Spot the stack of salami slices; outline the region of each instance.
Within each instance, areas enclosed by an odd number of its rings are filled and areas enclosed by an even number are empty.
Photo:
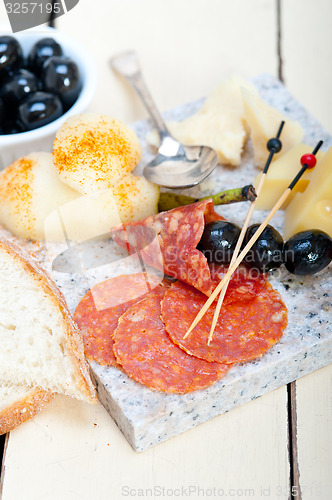
[[[123,370],[132,378],[153,390],[181,394],[205,388],[219,380],[233,364],[252,360],[262,355],[280,339],[287,324],[287,310],[280,296],[261,273],[253,277],[243,266],[233,276],[229,285],[212,342],[206,345],[215,307],[215,303],[189,336],[184,340],[185,333],[211,293],[226,271],[223,267],[209,266],[203,254],[196,248],[204,229],[204,224],[222,218],[214,212],[213,201],[205,200],[188,206],[175,209],[125,226],[113,233],[114,239],[132,253],[140,253],[140,258],[159,272],[155,274],[146,272],[118,276],[96,285],[82,299],[76,309],[74,317],[80,328],[84,339],[86,357],[101,364],[116,366]],[[172,282],[165,277],[161,280],[160,271],[178,280]]]

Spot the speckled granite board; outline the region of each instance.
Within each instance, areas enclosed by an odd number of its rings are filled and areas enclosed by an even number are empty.
[[[281,341],[262,357],[255,361],[234,366],[221,381],[207,389],[184,395],[168,395],[152,391],[132,380],[121,371],[112,367],[102,367],[95,362],[91,363],[92,374],[96,384],[100,400],[135,450],[142,451],[246,402],[324,366],[332,362],[332,337],[331,314],[332,285],[331,280],[332,266],[311,277],[295,277],[281,269],[269,278],[271,283],[281,294],[289,310],[289,323]],[[52,261],[65,248],[60,245],[48,245],[47,249],[41,245],[21,242],[42,261],[64,294],[72,312],[90,285],[109,277],[138,270],[135,261],[126,259],[109,241],[97,244],[92,249],[92,259],[97,259],[98,265],[85,275],[59,273],[51,269]],[[306,132],[305,141],[314,146],[320,138],[325,141],[323,150],[332,145],[332,139],[321,127],[286,90],[279,82],[269,75],[263,75],[253,79],[263,98],[290,117],[299,120]],[[252,182],[257,172],[251,164],[252,152],[249,142],[245,150],[241,167],[237,170],[220,167],[200,186],[186,191],[201,196],[224,189],[241,186]],[[239,224],[243,223],[248,207],[247,203],[217,209],[226,217]],[[133,124],[143,144],[144,154],[143,165],[153,157],[153,153],[146,144],[145,137],[151,126],[146,122]],[[198,109],[202,101],[185,105],[165,114],[166,119],[183,119]],[[123,259],[111,264],[100,265],[100,254],[106,250]],[[282,232],[283,213],[279,212],[271,223]],[[265,213],[256,211],[252,222],[259,222],[263,220]]]

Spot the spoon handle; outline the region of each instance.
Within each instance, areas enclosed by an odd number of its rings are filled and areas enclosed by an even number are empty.
[[[141,99],[149,113],[160,135],[161,142],[165,137],[170,135],[165,123],[155,104],[143,78],[140,68],[137,54],[133,51],[127,51],[111,58],[110,61],[111,67],[128,81],[135,90]]]

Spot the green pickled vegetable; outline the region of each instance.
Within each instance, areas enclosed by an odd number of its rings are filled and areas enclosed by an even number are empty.
[[[211,198],[215,205],[222,205],[236,203],[245,201],[249,201],[253,202],[257,196],[253,185],[248,185],[241,188],[236,188],[227,190],[208,196],[201,198],[196,198],[186,195],[179,194],[171,192],[166,192],[160,193],[158,208],[159,212],[170,210],[174,208],[191,204],[202,200]]]

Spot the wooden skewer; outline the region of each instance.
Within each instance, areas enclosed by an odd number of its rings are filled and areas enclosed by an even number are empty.
[[[273,158],[274,154],[280,151],[282,147],[282,143],[279,139],[285,123],[286,122],[282,121],[278,130],[276,137],[268,141],[267,146],[269,151],[269,155],[265,165],[258,185],[256,191],[257,196],[250,206],[238,239],[230,263],[230,267],[234,263],[239,253],[255,207],[256,202],[263,186],[269,167]],[[220,312],[230,279],[228,279],[222,289],[220,293],[213,318],[207,344],[208,346],[213,339],[213,335],[219,316]]]
[[[205,314],[214,300],[225,284],[231,277],[248,252],[259,237],[272,218],[288,197],[292,190],[303,174],[308,168],[312,168],[315,164],[309,165],[308,163],[304,163],[301,169],[275,204],[270,212],[258,228],[252,237],[231,266],[223,278],[207,300],[200,312],[199,312],[183,338],[184,339],[189,335]],[[323,143],[323,141],[319,141],[319,142],[314,149],[311,155],[303,155],[301,162],[304,157],[308,158],[315,155]]]

